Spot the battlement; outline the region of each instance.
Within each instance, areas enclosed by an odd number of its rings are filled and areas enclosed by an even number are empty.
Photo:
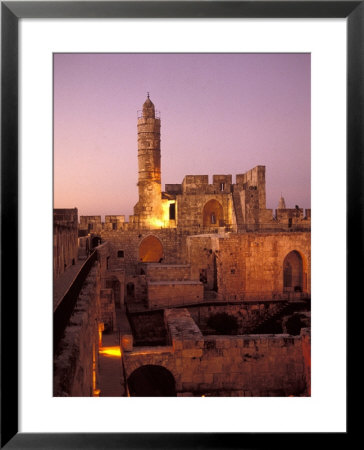
[[[78,211],[77,207],[72,209],[54,209],[53,212],[53,217],[54,225],[56,225],[75,226],[77,229],[78,223]]]
[[[165,191],[167,194],[178,195],[178,194],[182,194],[182,184],[166,184],[165,187]]]
[[[125,223],[125,216],[123,215],[106,215],[105,218],[104,230],[117,230],[122,228],[124,223]]]
[[[263,166],[259,165],[246,172],[242,174],[237,174],[236,177],[236,184],[241,185],[247,183],[255,185],[260,185],[263,181],[265,185],[265,166]]]
[[[100,232],[102,228],[101,216],[80,216],[80,219],[79,230],[86,230],[89,232]]]

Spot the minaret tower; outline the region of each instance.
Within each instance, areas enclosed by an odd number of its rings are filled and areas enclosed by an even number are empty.
[[[138,217],[139,223],[155,228],[160,228],[163,224],[163,220],[161,194],[161,162],[160,139],[160,130],[161,122],[159,117],[156,117],[155,107],[149,97],[149,92],[141,113],[142,114],[138,114],[138,122],[137,126],[138,138],[138,180],[139,200],[134,209],[134,215]]]
[[[282,195],[282,193],[278,204],[278,209],[286,209],[285,201]]]

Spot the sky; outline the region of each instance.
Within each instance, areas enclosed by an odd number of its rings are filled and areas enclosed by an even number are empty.
[[[54,208],[78,208],[78,215],[111,215],[124,214],[127,220],[138,200],[137,181],[138,176],[137,155],[137,111],[142,109],[147,93],[161,115],[161,151],[162,191],[165,184],[181,183],[185,175],[208,175],[211,184],[213,174],[232,174],[235,183],[235,175],[243,173],[258,165],[266,165],[266,186],[267,208],[276,209],[282,193],[288,208],[301,207],[310,209],[311,75],[309,54],[54,54]]]

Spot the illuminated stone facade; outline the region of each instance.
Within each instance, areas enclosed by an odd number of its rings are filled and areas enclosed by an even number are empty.
[[[125,270],[124,298],[128,298],[127,289],[129,284],[129,301],[144,302],[154,307],[167,305],[166,296],[171,296],[173,281],[175,297],[169,304],[182,304],[195,303],[201,297],[200,288],[196,284],[201,283],[205,297],[209,295],[221,301],[242,300],[282,299],[310,295],[310,235],[311,213],[300,208],[287,209],[282,197],[276,211],[266,208],[266,193],[265,166],[258,166],[244,173],[235,175],[235,184],[232,175],[213,175],[211,185],[207,175],[186,175],[181,184],[167,184],[163,193],[161,187],[161,164],[160,133],[161,119],[148,95],[138,118],[138,182],[139,200],[134,208],[134,214],[126,222],[123,216],[106,216],[105,223],[99,234],[103,241],[110,244],[109,270]],[[188,266],[190,284],[181,287],[177,276],[174,280],[169,277],[167,286],[163,277],[152,282],[141,268],[141,263],[158,263],[167,274],[170,265],[183,264]],[[293,269],[285,259],[290,252],[296,252],[297,257]],[[299,272],[299,276],[293,279],[288,270]],[[180,290],[186,295],[176,293]],[[207,290],[215,293],[206,294]]]
[[[211,185],[208,175],[186,175],[181,184],[167,184],[162,192],[161,178],[160,117],[148,96],[138,117],[138,185],[139,199],[128,222],[123,215],[106,216],[103,224],[100,216],[80,216],[80,233],[89,234],[91,249],[96,247],[100,277],[98,293],[97,329],[115,333],[119,340],[123,365],[123,392],[133,396],[166,395],[189,396],[209,395],[242,396],[310,396],[310,344],[311,246],[310,240],[311,212],[298,207],[287,209],[282,195],[276,211],[266,208],[265,166],[260,165],[242,174],[213,175]],[[236,323],[237,329],[224,334],[211,326],[211,320],[219,316]],[[97,382],[87,387],[95,392]],[[80,386],[68,390],[79,392]]]

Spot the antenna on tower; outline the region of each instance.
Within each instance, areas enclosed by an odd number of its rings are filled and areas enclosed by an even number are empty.
[[[147,93],[147,97],[149,100],[150,96],[150,93],[148,91]]]

